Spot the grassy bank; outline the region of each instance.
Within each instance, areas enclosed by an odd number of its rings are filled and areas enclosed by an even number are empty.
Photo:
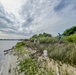
[[[34,44],[34,42],[33,42],[35,38],[31,37],[33,38],[30,38],[30,42],[24,41],[25,42],[26,42],[25,46],[32,49],[32,50],[36,50],[41,53],[44,52],[42,51],[46,49],[48,52],[48,54],[49,58],[53,58],[54,60],[58,60],[62,62],[71,64],[72,65],[76,65],[76,34],[72,34],[74,35],[66,36],[62,36],[62,37],[59,41],[58,37],[40,37],[36,38],[39,40],[39,43]]]
[[[36,51],[37,55],[35,55],[36,56],[39,54],[41,55],[43,54],[43,50],[45,50],[45,48],[48,52],[48,56],[50,59],[54,59],[56,61],[60,61],[60,62],[69,64],[73,66],[75,66],[76,64],[76,34],[72,34],[74,35],[66,36],[62,36],[61,40],[60,38],[60,41],[58,37],[54,37],[50,36],[47,37],[40,35],[40,37],[36,35],[32,37],[28,40],[25,40],[22,42],[17,43],[15,47],[15,54],[18,55],[19,59],[18,72],[19,74],[24,73],[24,75],[26,74],[27,75],[31,75],[29,74],[34,75],[45,75],[43,74],[48,75],[54,75],[53,71],[50,69],[49,71],[46,66],[43,67],[43,62],[38,62],[38,59],[35,56],[33,59],[34,54],[32,54],[32,56],[30,56],[30,53],[26,50],[31,49],[32,51]],[[38,43],[34,43],[35,38],[37,38],[39,42]],[[46,65],[48,64],[44,64]],[[40,64],[40,68],[39,66]]]
[[[23,75],[21,74],[26,75],[54,75],[54,73],[51,68],[50,71],[47,66],[47,65],[48,64],[43,61],[38,61],[38,57],[40,57],[36,55],[36,57],[34,56],[32,56],[32,54],[35,55],[31,52],[33,51],[37,51],[38,50],[34,50],[38,47],[35,45],[31,42],[22,41],[24,42],[20,42],[16,44],[14,51],[15,53],[14,54],[18,56],[18,64],[17,69],[18,75]],[[33,49],[30,51],[28,51],[29,48]]]
[[[38,52],[43,53],[43,49],[44,51],[45,49],[49,52],[48,53],[49,58],[53,58],[54,60],[58,60],[63,62],[68,63],[72,65],[76,65],[76,44],[74,43],[59,43],[45,44],[33,44],[32,42],[27,44],[29,44],[29,46],[25,45],[28,47],[34,49],[32,50],[37,50]]]

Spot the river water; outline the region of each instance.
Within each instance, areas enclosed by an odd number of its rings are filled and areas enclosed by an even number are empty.
[[[18,41],[0,41],[0,61],[4,59],[5,58],[4,54],[4,50],[10,49],[14,46],[15,46]]]
[[[10,49],[14,46],[15,46],[18,41],[0,41],[0,75],[3,75],[1,74],[4,64],[5,63],[7,62],[4,61],[6,57],[6,55],[4,55],[4,50],[6,50]]]

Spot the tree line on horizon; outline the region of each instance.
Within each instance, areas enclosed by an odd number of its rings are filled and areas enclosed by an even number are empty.
[[[67,29],[61,34],[64,36],[69,36],[76,33],[76,26],[74,26],[72,27]],[[52,37],[52,35],[48,33],[45,33],[45,32],[41,34],[36,35],[38,34],[33,35],[32,38],[45,37]]]

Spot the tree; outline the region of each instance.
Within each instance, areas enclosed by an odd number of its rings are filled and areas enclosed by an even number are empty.
[[[32,38],[36,38],[45,37],[52,37],[52,35],[44,32],[43,34],[39,34],[39,35],[36,34],[32,36]]]
[[[52,35],[44,32],[43,34],[39,34],[39,37],[51,37]]]
[[[74,26],[64,31],[63,34],[64,36],[68,36],[73,34],[76,33],[76,26]]]
[[[31,37],[33,38],[37,38],[39,36],[36,34]]]

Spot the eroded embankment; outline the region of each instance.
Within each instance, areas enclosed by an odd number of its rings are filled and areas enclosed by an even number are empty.
[[[22,49],[20,53],[18,49],[18,54],[16,49],[14,52],[13,50],[11,54],[7,54],[6,58],[5,62],[6,61],[4,68],[4,71],[2,75],[31,75],[29,74],[34,75],[76,75],[76,68],[72,66],[68,65],[70,64],[61,63],[60,61],[56,61],[52,59],[49,59],[48,55],[47,57],[42,56],[44,55],[40,53],[39,54],[36,50],[32,50],[31,48],[22,47],[24,48],[20,48]]]

